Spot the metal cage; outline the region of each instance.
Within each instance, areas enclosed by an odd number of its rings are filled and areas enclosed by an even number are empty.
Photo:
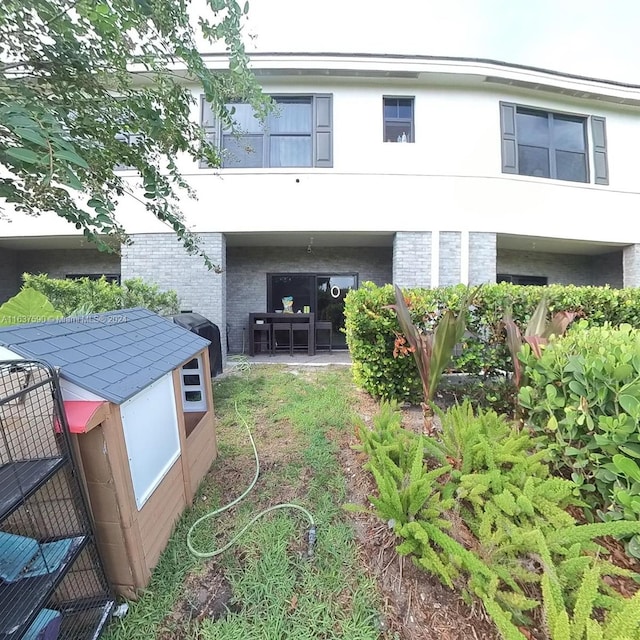
[[[0,361],[0,639],[85,640],[98,638],[112,613],[114,602],[97,550],[84,488],[74,464],[71,441],[62,402],[58,376],[55,370],[40,361]]]

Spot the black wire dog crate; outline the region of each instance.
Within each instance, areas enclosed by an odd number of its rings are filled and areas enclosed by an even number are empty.
[[[112,613],[114,601],[97,552],[83,486],[74,465],[70,440],[56,372],[46,364],[32,361],[0,362],[0,640],[86,640],[98,638]]]

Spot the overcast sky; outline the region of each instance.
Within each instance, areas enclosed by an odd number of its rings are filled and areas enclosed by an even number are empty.
[[[488,58],[600,78],[640,84],[640,0],[493,0],[302,0],[251,0],[246,32],[252,36],[247,45],[247,51],[329,51],[420,54]]]

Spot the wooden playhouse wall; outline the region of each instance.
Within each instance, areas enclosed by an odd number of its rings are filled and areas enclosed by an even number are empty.
[[[86,433],[74,436],[95,524],[98,545],[108,577],[115,591],[125,597],[135,599],[141,589],[145,588],[181,514],[191,502],[202,479],[209,469],[217,454],[211,385],[207,383],[208,397],[208,409],[187,438],[180,392],[180,368],[172,372],[176,398],[181,450],[181,454],[141,509],[137,510],[119,407],[111,404],[106,418],[98,425]],[[201,355],[209,372],[208,354],[206,348]]]

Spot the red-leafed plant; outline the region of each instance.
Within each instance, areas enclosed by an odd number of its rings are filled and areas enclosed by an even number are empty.
[[[396,313],[401,331],[396,338],[394,356],[413,354],[421,380],[424,398],[422,405],[425,422],[425,431],[429,434],[432,430],[432,413],[431,406],[437,387],[454,351],[456,344],[460,342],[465,330],[467,310],[480,287],[470,290],[462,297],[458,314],[449,309],[444,310],[437,320],[434,320],[434,328],[430,330],[422,329],[412,321],[410,311],[401,289],[396,284],[395,289],[396,305],[389,305]]]
[[[514,384],[519,388],[522,377],[522,368],[518,355],[524,343],[529,345],[537,358],[541,357],[541,347],[547,344],[552,336],[560,336],[565,333],[569,325],[578,314],[572,311],[564,311],[556,312],[547,322],[548,308],[547,298],[543,297],[538,304],[527,325],[523,336],[518,326],[513,319],[510,309],[504,314],[503,323],[506,334],[506,341],[512,357],[514,370]]]

